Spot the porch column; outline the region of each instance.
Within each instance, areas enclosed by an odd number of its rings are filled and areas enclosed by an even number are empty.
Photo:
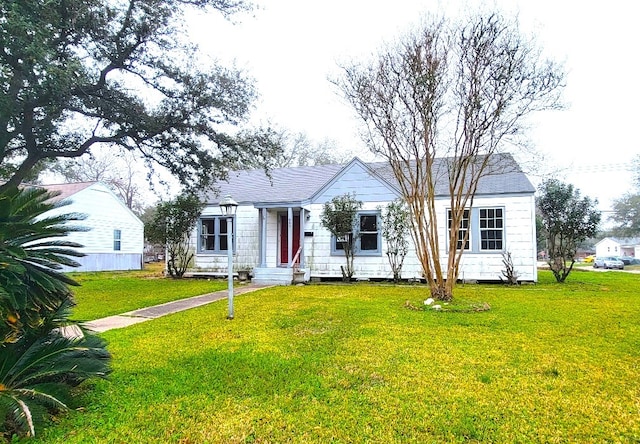
[[[260,237],[259,241],[260,245],[260,267],[262,268],[266,267],[266,261],[267,227],[267,208],[261,208],[260,211]]]
[[[296,253],[292,251],[293,249],[293,210],[291,206],[287,210],[288,237],[287,242],[288,242],[287,246],[288,250],[288,268],[292,267],[293,254]]]
[[[299,261],[299,268],[304,268],[305,264],[304,251],[304,232],[306,217],[306,210],[302,208],[300,210],[299,224],[300,226],[299,239],[299,243],[301,250]]]

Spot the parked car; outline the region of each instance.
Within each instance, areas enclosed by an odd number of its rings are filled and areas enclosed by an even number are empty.
[[[595,259],[595,255],[589,255],[584,258],[583,262],[588,263],[592,263]]]
[[[640,260],[632,256],[623,256],[617,258],[622,261],[624,264],[625,265],[636,265],[640,263]]]
[[[619,259],[615,257],[596,257],[593,263],[593,268],[614,269],[620,269],[620,270],[624,269],[624,262]]]

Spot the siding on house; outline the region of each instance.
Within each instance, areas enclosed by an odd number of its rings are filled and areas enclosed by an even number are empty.
[[[596,257],[609,256],[616,256],[620,255],[620,244],[612,238],[606,238],[596,244]]]
[[[65,271],[137,270],[142,268],[143,264],[144,234],[144,226],[142,222],[108,187],[96,181],[80,189],[69,192],[67,185],[72,187],[79,184],[48,185],[44,187],[51,191],[62,191],[60,198],[70,201],[70,204],[53,210],[48,214],[59,214],[72,212],[87,215],[84,220],[72,223],[76,226],[84,227],[87,231],[73,232],[65,239],[84,245],[79,250],[87,256],[75,259],[82,267],[75,268],[67,267]],[[120,230],[119,250],[114,249],[115,230]]]
[[[535,230],[531,223],[535,216],[533,209],[533,196],[511,196],[498,198],[487,197],[475,199],[474,208],[504,208],[505,225],[504,230],[505,250],[511,252],[515,268],[522,280],[537,281],[537,269],[535,245]],[[311,207],[311,217],[305,226],[305,231],[312,231],[314,236],[305,238],[305,261],[312,277],[332,277],[336,278],[341,276],[340,266],[345,264],[344,255],[331,255],[331,235],[322,225],[320,221],[322,205],[318,204]],[[498,281],[504,269],[502,251],[490,252],[467,251],[462,256],[460,279]],[[377,256],[355,256],[354,261],[355,278],[380,278],[391,279],[393,275],[385,253],[386,249],[383,238],[382,253]],[[437,199],[436,206],[438,215],[439,239],[441,247],[441,261],[446,264],[448,235],[447,230],[447,221],[448,199]],[[414,245],[411,241],[409,251],[403,264],[403,278],[422,278],[422,268],[416,255]],[[368,202],[363,206],[363,210],[375,210],[380,206],[385,207],[387,201]],[[470,235],[477,236],[477,232]]]
[[[399,192],[391,187],[388,183],[373,175],[371,170],[367,169],[362,163],[353,163],[349,165],[316,193],[311,199],[311,203],[324,203],[329,201],[335,197],[347,194],[355,194],[357,199],[363,202],[389,202],[399,197]]]
[[[339,252],[332,252],[332,244],[333,238],[330,232],[322,226],[321,219],[323,204],[318,203],[311,206],[310,218],[305,226],[305,230],[313,233],[313,237],[305,237],[305,262],[310,270],[310,277],[326,277],[337,278],[342,276],[340,267],[345,265],[345,255]],[[355,255],[354,260],[354,277],[358,279],[371,278],[393,278],[385,251],[384,241],[382,238],[382,251],[376,255]],[[378,207],[386,205],[387,201],[363,202],[362,211],[376,211]],[[405,262],[408,271],[403,277],[413,277],[409,264],[413,260],[409,256]],[[356,198],[361,198],[356,193]]]
[[[245,203],[238,206],[234,220],[235,225],[234,230],[238,233],[234,233],[235,242],[234,251],[234,268],[237,270],[243,268],[253,268],[258,264],[259,256],[259,235],[258,210],[252,206]],[[200,241],[200,226],[196,226],[191,233],[191,245],[194,246],[195,256],[195,268],[215,272],[227,272],[228,256],[226,252],[222,253],[209,253],[200,251],[199,247]],[[202,216],[221,216],[221,211],[218,205],[207,205],[203,211]]]
[[[499,280],[505,267],[503,263],[503,252],[510,252],[519,279],[529,281],[537,281],[537,264],[534,199],[533,195],[500,195],[493,197],[487,196],[477,197],[474,201],[473,208],[504,208],[504,247],[502,251],[481,251],[477,249],[465,252],[462,256],[459,279],[488,281]],[[447,246],[448,240],[446,213],[448,208],[448,199],[439,199],[437,203],[438,213],[439,241],[441,246]],[[475,243],[479,233],[472,212],[472,220],[471,243]],[[445,259],[446,255],[442,254],[441,259]]]

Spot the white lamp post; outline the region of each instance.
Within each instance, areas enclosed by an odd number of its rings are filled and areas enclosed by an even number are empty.
[[[232,199],[230,195],[226,195],[220,202],[219,204],[223,216],[227,216],[227,240],[228,262],[228,319],[234,319],[233,296],[233,217],[237,209],[238,203]]]

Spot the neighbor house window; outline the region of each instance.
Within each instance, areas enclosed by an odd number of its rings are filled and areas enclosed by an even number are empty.
[[[117,229],[114,229],[114,240],[113,247],[114,251],[120,251],[121,249],[121,230]]]
[[[466,208],[463,213],[463,216],[458,229],[456,250],[460,250],[463,249],[468,250],[470,246],[470,237],[469,233],[470,221],[470,211]],[[452,215],[452,211],[448,209],[448,223],[449,239],[451,239],[452,223],[453,225]]]
[[[377,255],[381,254],[381,241],[380,216],[380,212],[359,212],[356,217],[356,222],[358,230],[358,235],[355,240],[354,249],[354,254],[363,255]],[[343,242],[347,240],[353,241],[354,237],[354,233],[349,233],[343,238],[333,238],[333,245],[332,252],[336,253],[344,249]]]
[[[226,216],[212,216],[200,219],[199,236],[200,240],[199,247],[199,251],[205,253],[226,253],[228,250],[228,244],[227,235],[230,225]]]
[[[479,213],[480,250],[503,250],[504,228],[504,210],[501,208],[480,208]]]

